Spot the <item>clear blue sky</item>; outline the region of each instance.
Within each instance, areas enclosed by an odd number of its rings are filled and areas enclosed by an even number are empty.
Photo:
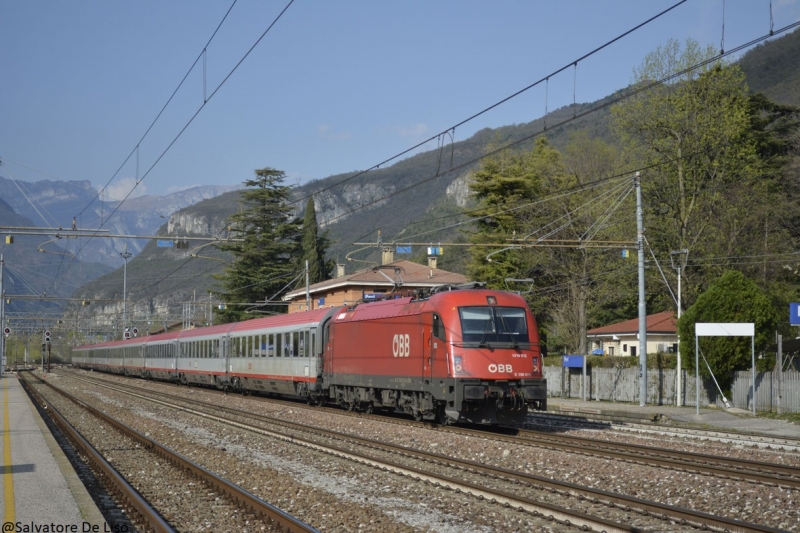
[[[167,193],[197,185],[236,185],[253,176],[253,169],[269,166],[285,170],[291,184],[370,167],[461,121],[571,62],[677,2],[658,0],[524,0],[481,1],[467,0],[296,0],[203,109],[157,165],[151,166],[204,102],[203,67],[207,97],[212,93],[289,1],[239,0],[207,49],[205,66],[201,60],[139,149],[138,177],[145,177],[134,195]],[[2,177],[24,180],[89,180],[98,188],[106,184],[137,144],[210,38],[233,1],[3,0],[0,4],[0,152]],[[671,38],[683,41],[688,37],[719,48],[723,33],[727,50],[770,32],[770,0],[691,0],[585,61],[550,80],[546,103],[544,86],[533,89],[455,131],[458,141],[480,129],[530,121],[573,100],[573,80],[577,102],[591,102],[627,85],[646,54]],[[771,0],[775,30],[800,20],[800,0]],[[122,198],[137,175],[135,156],[125,165],[109,189],[111,197]]]

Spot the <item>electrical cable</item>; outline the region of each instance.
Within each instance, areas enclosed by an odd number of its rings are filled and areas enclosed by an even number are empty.
[[[195,60],[155,118],[137,143],[135,147],[108,181],[100,190],[96,196],[79,212],[77,216],[81,216],[112,182],[134,154],[138,152],[139,147],[162,115],[184,83],[194,69],[201,57],[205,57],[206,50],[213,40],[217,33],[237,2],[236,0],[232,3],[207,42],[202,51]]]
[[[672,6],[621,34],[584,55],[527,86],[435,135],[387,159],[363,171],[358,172],[332,185],[325,187],[294,201],[295,204],[301,202],[316,194],[324,192],[381,167],[407,154],[449,132],[477,118],[548,80],[553,76],[558,74],[597,53],[683,4],[688,0],[681,0]]]
[[[770,37],[769,35],[765,35],[719,55],[669,75],[659,80],[644,84],[581,113],[577,113],[571,118],[565,119],[550,128],[561,127],[586,116],[594,113],[668,82],[700,68],[704,67],[721,59],[753,46]],[[539,131],[521,138],[489,152],[471,159],[447,170],[442,173],[431,176],[408,186],[378,198],[372,200],[357,207],[326,220],[327,224],[351,215],[356,212],[403,193],[415,187],[456,171],[464,169],[482,160],[493,156],[505,150],[516,147],[541,135],[545,132]],[[386,162],[396,158],[419,146],[417,145],[388,160],[336,183],[321,189],[292,202],[297,203],[307,199],[315,194],[326,191],[343,183],[377,168]],[[779,34],[794,28],[800,25],[799,21],[779,29],[776,33]],[[433,137],[426,142],[437,137]]]
[[[143,175],[137,179],[133,187],[108,216],[107,220],[117,212],[122,205],[130,196],[138,186],[150,173],[182,135],[208,103],[216,94],[251,53],[288,9],[295,0],[290,0],[250,48],[204,101],[177,134]],[[114,176],[116,176],[133,154],[138,152],[139,142],[117,171]],[[223,19],[220,23],[209,41],[214,37],[233,6],[231,6]],[[87,239],[87,243],[80,247],[75,254],[77,256],[85,247],[89,242]],[[78,215],[82,214],[91,205],[91,201]],[[144,135],[146,136],[158,118],[158,116]],[[102,219],[97,229],[98,231],[105,223]],[[189,72],[193,69],[200,57],[198,57]],[[188,75],[188,72],[180,84],[182,84]],[[164,110],[162,107],[162,111],[157,115],[160,117]],[[204,56],[205,48],[201,55]],[[164,108],[170,103],[168,101]],[[174,94],[170,97],[170,101]],[[108,183],[115,179],[113,178]]]

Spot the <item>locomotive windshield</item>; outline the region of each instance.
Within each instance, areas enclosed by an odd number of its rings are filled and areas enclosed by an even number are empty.
[[[518,347],[521,343],[529,344],[529,339],[525,308],[520,308],[485,306],[479,307],[460,307],[459,312],[461,324],[463,342],[479,346],[503,344],[510,344]]]

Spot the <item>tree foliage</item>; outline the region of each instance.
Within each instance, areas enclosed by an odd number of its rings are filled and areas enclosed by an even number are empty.
[[[528,296],[551,349],[587,352],[586,332],[590,319],[590,301],[601,293],[608,295],[609,268],[616,262],[616,251],[582,245],[598,239],[605,239],[621,228],[601,219],[610,204],[597,200],[595,187],[606,187],[602,178],[608,177],[614,167],[615,150],[601,141],[579,134],[566,148],[566,158],[544,138],[539,138],[531,151],[487,160],[471,182],[471,191],[479,202],[477,232],[470,237],[475,245],[469,271],[474,278],[488,281],[498,288],[515,288],[509,279],[534,279],[535,289]],[[488,243],[505,245],[505,247],[486,247]]]
[[[313,198],[309,198],[306,207],[302,229],[302,238],[301,243],[303,255],[302,254],[301,263],[297,266],[301,269],[305,269],[305,262],[308,261],[309,275],[309,283],[314,284],[329,279],[329,275],[332,268],[331,264],[325,260],[325,256],[329,243],[326,234],[319,235],[315,207]]]
[[[757,352],[763,350],[772,340],[780,321],[777,309],[768,294],[740,271],[728,271],[712,283],[709,287],[681,317],[678,322],[678,332],[682,341],[681,348],[687,371],[693,372],[695,368],[695,326],[696,322],[707,323],[753,323],[755,332],[755,348]],[[733,376],[731,372],[751,368],[752,340],[746,337],[705,337],[699,339],[700,352],[705,357],[718,380],[724,388]],[[704,376],[709,377],[705,364],[700,357],[700,373]]]
[[[285,172],[268,167],[255,171],[255,178],[245,181],[246,188],[242,193],[243,209],[230,217],[232,237],[244,239],[240,242],[232,242],[219,246],[224,251],[230,252],[235,258],[223,274],[215,276],[224,288],[217,293],[227,305],[217,313],[221,321],[226,322],[252,318],[251,312],[281,313],[287,309],[282,305],[271,305],[290,284],[293,278],[298,275],[295,258],[300,254],[300,223],[295,217],[289,204],[290,188],[282,184],[285,178]]]
[[[684,272],[684,301],[692,302],[720,274],[740,262],[742,256],[762,255],[792,242],[786,231],[775,223],[775,210],[782,192],[770,158],[776,154],[775,135],[759,121],[775,124],[762,112],[770,108],[765,102],[755,103],[748,94],[743,74],[737,66],[710,61],[717,53],[712,47],[704,49],[690,39],[683,50],[675,40],[648,55],[642,67],[636,73],[638,83],[644,84],[674,76],[668,82],[649,89],[613,108],[614,126],[627,152],[644,167],[642,186],[645,203],[645,223],[648,245],[663,257],[673,250],[690,249],[691,265]],[[699,64],[706,65],[697,69],[689,68]]]

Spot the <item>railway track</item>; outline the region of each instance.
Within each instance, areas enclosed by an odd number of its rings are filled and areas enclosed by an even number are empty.
[[[678,451],[672,449],[600,440],[526,429],[510,430],[513,434],[506,434],[492,430],[432,425],[402,418],[390,418],[394,423],[414,427],[424,424],[440,431],[477,436],[503,442],[569,452],[585,455],[598,456],[650,466],[714,476],[726,479],[742,480],[769,485],[777,485],[796,490],[800,489],[800,467],[760,461],[740,459],[722,456]],[[327,409],[338,415],[387,421],[387,416],[348,412],[335,408],[315,407],[314,410]],[[739,444],[745,442],[750,445],[774,442],[772,438],[760,441],[753,435],[745,435],[743,440],[735,440]],[[281,402],[288,406],[297,407],[297,402],[269,399],[270,402]],[[687,428],[680,428],[677,434],[684,436],[694,436]],[[713,432],[724,442],[732,442],[732,437],[724,441],[722,432]],[[710,432],[700,431],[700,438],[705,439]],[[658,430],[649,428],[653,434]]]
[[[210,487],[219,496],[214,500],[217,514],[223,513],[220,509],[226,505],[241,508],[240,516],[254,516],[263,523],[262,530],[298,533],[314,533],[316,529],[251,494],[239,487],[122,423],[49,383],[37,378],[39,383],[45,385],[96,418],[99,424],[107,425],[133,443],[137,451],[144,451],[146,456],[138,459],[145,464],[167,461],[172,466],[171,471],[162,472],[167,478],[192,478],[196,483],[188,482],[188,486],[197,487],[197,501],[206,501]],[[172,510],[172,520],[166,520],[155,506],[151,504],[86,440],[22,373],[19,380],[37,403],[44,407],[57,425],[74,446],[97,468],[112,487],[117,497],[124,501],[128,510],[136,513],[138,525],[143,529],[159,532],[175,532],[174,524],[183,524],[186,518]],[[196,512],[198,507],[194,506],[187,512]],[[130,450],[134,447],[116,446],[120,448]]]
[[[594,419],[592,414],[568,415],[538,412],[529,416],[530,425],[546,428],[550,430],[606,430],[610,429],[625,432],[659,436],[670,436],[688,438],[704,441],[712,441],[742,446],[750,446],[765,449],[781,450],[792,452],[800,452],[800,440],[796,439],[770,436],[761,434],[715,430],[687,427],[676,425],[662,425]]]
[[[698,528],[710,528],[722,531],[778,531],[771,528],[601,490],[553,480],[545,477],[500,468],[417,449],[394,445],[338,432],[311,427],[264,415],[258,415],[210,403],[127,385],[113,384],[100,380],[90,380],[93,384],[120,391],[137,398],[169,407],[312,448],[434,484],[453,491],[469,494],[478,499],[492,501],[507,508],[512,508],[581,528],[600,531],[675,530]]]

